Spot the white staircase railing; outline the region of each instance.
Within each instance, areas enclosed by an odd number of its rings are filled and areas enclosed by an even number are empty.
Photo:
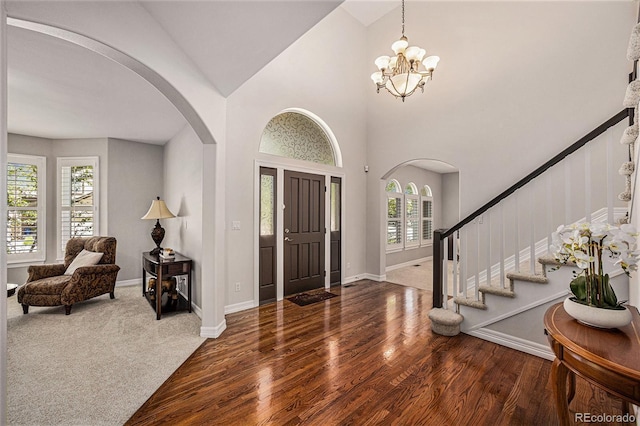
[[[619,200],[617,194],[624,185],[624,177],[619,174],[616,166],[628,160],[627,146],[617,143],[626,127],[627,110],[623,110],[593,131],[452,228],[446,231],[438,230],[434,238],[434,307],[451,308],[447,300],[452,297],[459,304],[483,307],[482,286],[490,286],[498,289],[509,290],[510,282],[504,278],[508,272],[532,275],[543,274],[536,260],[542,249],[548,248],[551,233],[560,225],[582,220],[614,222],[614,209],[627,207],[627,203]],[[447,259],[445,248],[453,245],[453,259]],[[596,219],[593,209],[599,209]]]

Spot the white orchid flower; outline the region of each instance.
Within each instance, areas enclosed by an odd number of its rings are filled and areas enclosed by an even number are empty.
[[[590,263],[594,261],[594,258],[581,251],[577,250],[573,253],[574,262],[575,262],[577,267],[584,270],[588,268]]]

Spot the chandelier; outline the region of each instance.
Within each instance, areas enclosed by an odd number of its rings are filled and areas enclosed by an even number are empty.
[[[418,87],[424,92],[424,87],[427,81],[431,78],[432,80],[433,73],[440,59],[438,56],[431,56],[424,58],[426,51],[418,46],[409,46],[408,39],[404,34],[405,30],[405,1],[402,0],[402,37],[392,44],[391,48],[396,55],[392,57],[386,56],[381,56],[376,59],[375,63],[379,70],[371,75],[372,80],[376,84],[378,94],[381,88],[385,88],[390,93],[397,98],[401,98],[404,103],[405,97],[414,93]],[[420,69],[422,65],[425,69]]]

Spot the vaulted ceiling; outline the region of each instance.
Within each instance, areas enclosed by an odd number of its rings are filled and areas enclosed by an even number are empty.
[[[150,143],[164,143],[176,134],[187,122],[162,95],[144,80],[129,70],[91,51],[48,36],[9,26],[8,35],[8,62],[9,132],[55,139],[112,137]],[[276,1],[175,1],[145,1],[140,4],[195,64],[225,98],[340,4],[342,0]],[[8,14],[23,7],[19,2],[8,2]]]

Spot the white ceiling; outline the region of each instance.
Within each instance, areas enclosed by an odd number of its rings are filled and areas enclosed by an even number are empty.
[[[53,139],[64,139],[110,137],[150,143],[164,143],[185,126],[186,122],[170,102],[163,97],[156,89],[136,74],[116,63],[88,50],[49,36],[14,27],[8,27],[8,122],[9,132]]]
[[[339,5],[342,0],[325,0],[281,1],[146,1],[142,3],[146,10],[155,18],[178,45],[194,62],[203,73],[216,87],[223,96],[228,96]]]

